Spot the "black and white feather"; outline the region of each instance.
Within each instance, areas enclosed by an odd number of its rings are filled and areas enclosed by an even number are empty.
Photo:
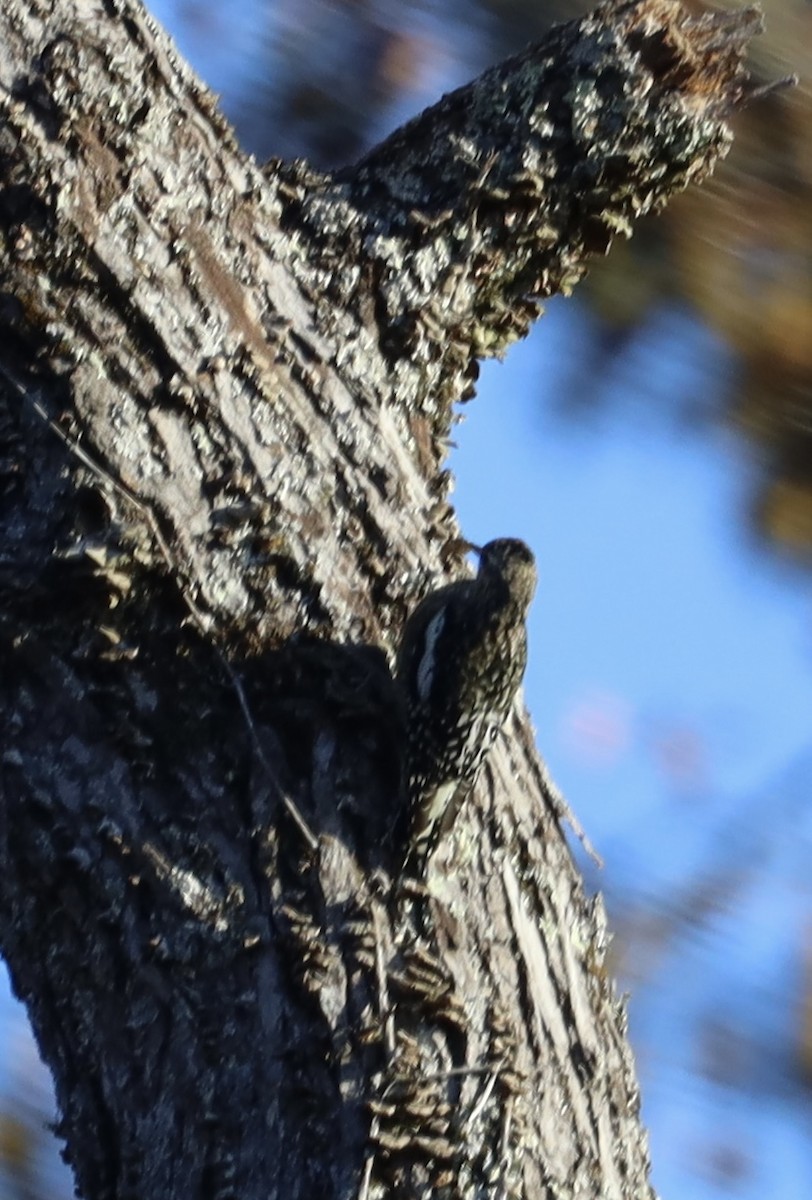
[[[397,677],[406,701],[408,720],[408,778],[410,813],[409,860],[422,869],[440,837],[450,826],[511,707],[523,677],[527,655],[526,618],[536,585],[535,559],[527,544],[517,539],[497,539],[480,548],[477,577],[456,582],[429,594],[406,622],[398,654]]]

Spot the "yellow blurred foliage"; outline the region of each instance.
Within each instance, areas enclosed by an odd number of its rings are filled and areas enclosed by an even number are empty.
[[[0,1111],[0,1160],[6,1170],[15,1175],[19,1174],[29,1166],[35,1146],[31,1128],[11,1112]]]

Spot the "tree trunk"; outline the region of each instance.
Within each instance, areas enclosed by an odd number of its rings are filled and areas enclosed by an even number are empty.
[[[728,116],[753,92],[740,60],[758,21],[749,11],[690,20],[676,0],[609,3],[442,100],[351,168],[329,177],[296,162],[260,166],[243,156],[209,95],[134,1],[6,0],[0,12],[0,479],[1,947],[55,1081],[67,1156],[85,1199],[273,1197],[644,1197],[652,1194],[624,1013],[606,972],[603,908],[585,897],[558,824],[563,808],[547,782],[526,716],[517,709],[429,872],[425,893],[399,876],[391,832],[403,815],[403,714],[389,666],[405,616],[423,593],[465,570],[443,462],[454,401],[472,395],[478,356],[501,353],[540,314],[543,297],[572,288],[592,255],[690,181],[704,177],[729,144]]]

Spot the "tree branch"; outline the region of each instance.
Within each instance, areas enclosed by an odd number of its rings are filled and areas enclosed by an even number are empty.
[[[305,226],[323,304],[344,313],[374,312],[374,333],[411,412],[426,416],[437,439],[434,452],[441,460],[453,402],[472,394],[478,357],[500,354],[529,328],[548,296],[569,293],[585,272],[591,255],[607,253],[615,235],[631,236],[634,222],[710,172],[733,140],[728,121],[754,92],[743,62],[748,40],[762,28],[757,9],[691,18],[678,0],[607,2],[583,19],[553,28],[544,40],[449,95],[395,133],[355,165],[330,178],[278,164],[287,219]]]

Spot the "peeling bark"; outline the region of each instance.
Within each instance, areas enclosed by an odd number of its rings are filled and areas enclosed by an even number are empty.
[[[453,402],[471,394],[478,356],[500,353],[526,330],[548,294],[567,292],[616,234],[709,170],[730,143],[729,117],[750,93],[741,55],[758,22],[752,10],[691,20],[675,0],[607,4],[441,101],[350,168],[328,177],[300,163],[259,166],[241,154],[211,98],[136,5],[9,0],[0,16],[0,720],[0,943],[56,1083],[67,1156],[86,1199],[424,1195],[630,1198],[652,1195],[624,1014],[606,972],[603,909],[585,897],[558,825],[563,809],[541,766],[527,719],[517,711],[429,876],[427,895],[392,874],[392,832],[402,806],[403,715],[388,663],[406,612],[424,591],[463,570],[443,462]]]

